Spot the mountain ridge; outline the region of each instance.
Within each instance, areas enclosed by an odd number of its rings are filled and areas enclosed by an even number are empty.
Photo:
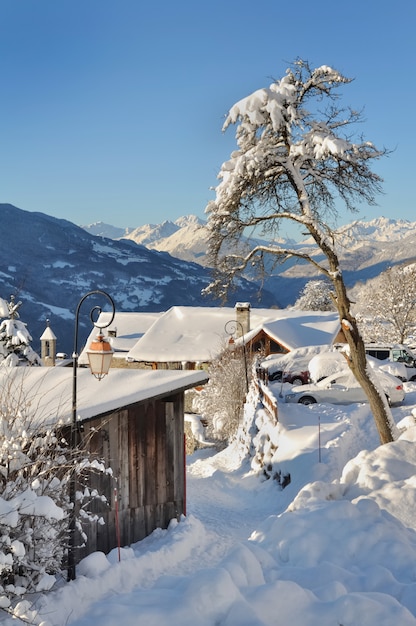
[[[390,265],[414,260],[416,247],[416,223],[408,220],[394,219],[381,216],[369,221],[355,221],[338,228],[337,243],[339,257],[347,285],[350,289],[357,283],[373,278]],[[161,231],[158,225],[146,224],[129,232],[126,237],[155,250],[166,251],[173,256],[197,263],[204,267],[209,265],[206,257],[207,241],[206,222],[195,216],[189,215],[172,222],[162,222],[170,224],[170,234],[160,236]],[[285,263],[274,268],[269,261],[263,287],[277,294],[280,306],[288,306],[292,304],[307,281],[321,276],[312,265],[300,262],[294,257]],[[300,242],[296,242],[292,239],[282,239],[283,242],[322,260],[322,255],[310,237]]]
[[[91,226],[82,228],[67,220],[55,218],[41,212],[28,212],[8,204],[0,204],[1,215],[10,235],[4,238],[0,253],[0,296],[7,301],[11,294],[22,301],[21,316],[34,339],[33,348],[39,351],[38,339],[45,329],[47,318],[58,339],[58,351],[71,353],[75,310],[80,299],[87,292],[98,289],[106,291],[115,299],[117,311],[163,311],[176,304],[192,306],[233,306],[237,300],[250,301],[253,307],[292,306],[307,281],[320,276],[312,265],[299,263],[295,260],[268,269],[261,291],[258,283],[241,278],[225,304],[200,295],[211,279],[210,269],[205,266],[207,232],[203,220],[191,215],[180,217],[174,222],[138,227],[142,235],[153,240],[146,246],[130,238],[135,228],[112,230],[122,237],[114,238],[91,234]],[[377,275],[388,266],[415,260],[416,240],[416,222],[378,218],[370,222],[356,222],[343,228],[340,259],[348,289]],[[89,333],[91,326],[86,309],[80,318],[80,340]],[[104,222],[96,222],[95,227],[102,233],[110,232]],[[312,252],[306,241],[294,245]],[[158,248],[168,247],[178,256]],[[320,251],[314,250],[315,258],[319,258]],[[171,232],[164,238],[159,234]]]
[[[58,340],[57,347],[59,352],[72,353],[73,327],[76,307],[81,298],[88,292],[98,289],[106,291],[113,297],[118,311],[163,311],[176,304],[198,306],[216,306],[220,304],[210,297],[205,297],[200,293],[211,282],[208,268],[173,257],[167,253],[149,249],[128,239],[117,240],[96,236],[67,220],[54,218],[43,213],[28,212],[8,204],[0,204],[1,215],[10,235],[4,238],[0,251],[0,296],[7,301],[11,294],[22,301],[21,320],[26,323],[34,341],[33,348],[39,352],[38,340],[45,328],[47,318]],[[258,306],[272,306],[276,304],[275,295],[264,291],[259,299],[259,286],[242,279],[227,303],[233,306],[236,300],[250,300]],[[80,342],[89,334],[91,327],[86,303],[80,318]],[[95,302],[91,298],[91,309]]]

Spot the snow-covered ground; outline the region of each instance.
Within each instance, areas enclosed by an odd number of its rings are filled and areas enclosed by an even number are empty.
[[[283,491],[276,481],[253,472],[249,460],[242,456],[238,444],[218,453],[212,448],[200,450],[188,458],[187,486],[188,509],[186,518],[121,551],[120,563],[117,550],[107,556],[96,552],[80,564],[75,581],[60,584],[57,589],[37,599],[37,612],[30,612],[23,602],[21,606],[22,619],[45,626],[113,626],[117,625],[178,626],[416,626],[416,417],[416,383],[405,383],[407,393],[405,405],[393,409],[394,418],[401,428],[401,439],[381,447],[368,406],[288,405],[279,399],[279,425],[271,430],[261,408],[256,415],[264,450],[272,450],[273,471],[290,474],[291,482]],[[16,625],[19,621],[5,618],[5,625]]]

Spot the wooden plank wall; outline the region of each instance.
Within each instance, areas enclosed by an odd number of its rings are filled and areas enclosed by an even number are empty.
[[[185,508],[184,417],[184,393],[179,393],[164,400],[151,400],[145,403],[134,405],[104,418],[90,421],[85,425],[84,440],[90,439],[90,449],[98,457],[104,459],[113,472],[113,476],[101,475],[91,477],[91,485],[106,496],[109,505],[97,503],[93,509],[106,521],[104,525],[97,522],[84,526],[88,539],[86,546],[79,551],[78,560],[91,552],[99,550],[106,553],[117,546],[117,536],[115,506],[115,489],[117,489],[121,546],[129,545],[142,539],[158,527],[166,528],[173,517],[179,519]]]

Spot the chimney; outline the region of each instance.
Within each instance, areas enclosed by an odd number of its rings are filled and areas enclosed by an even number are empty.
[[[244,335],[250,331],[250,303],[246,302],[237,302],[235,305],[236,318],[237,322],[237,337],[240,337],[243,333]]]

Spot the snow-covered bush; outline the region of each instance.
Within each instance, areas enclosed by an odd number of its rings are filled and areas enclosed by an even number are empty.
[[[224,349],[219,357],[212,362],[208,371],[209,381],[194,401],[194,410],[202,415],[208,424],[207,431],[210,436],[222,442],[229,442],[234,436],[241,421],[245,399],[247,391],[246,384],[246,365],[249,376],[251,369],[250,360],[242,347],[234,345],[232,349],[228,348]]]
[[[80,517],[76,520],[76,527],[82,534],[82,524],[96,518],[90,512],[89,503],[96,498],[102,499],[99,494],[88,489],[88,481],[91,471],[101,471],[105,468],[95,461],[91,461],[85,450],[72,451],[61,425],[57,423],[55,428],[42,427],[31,411],[31,400],[23,395],[22,388],[17,390],[10,377],[9,385],[4,386],[0,404],[0,607],[12,611],[13,600],[26,594],[49,589],[55,582],[55,575],[64,568],[68,548],[69,524],[73,507],[69,494],[69,487],[75,476],[77,483],[76,499]],[[86,538],[81,534],[82,541]]]

